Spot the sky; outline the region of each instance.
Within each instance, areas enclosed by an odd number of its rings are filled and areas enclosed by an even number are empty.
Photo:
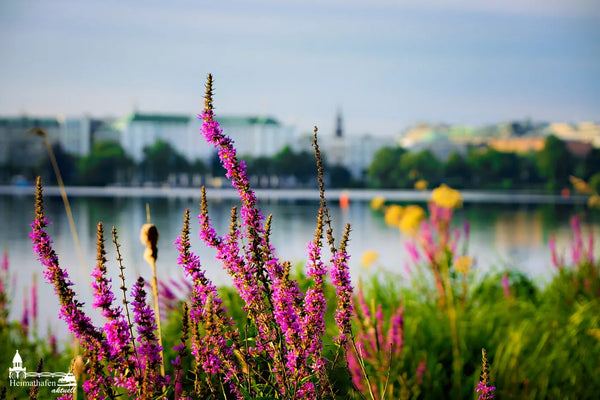
[[[140,112],[195,114],[201,112],[206,74],[213,73],[215,111],[217,115],[268,115],[295,126],[297,131],[311,131],[316,124],[322,132],[333,133],[337,111],[341,112],[347,134],[394,135],[420,122],[479,125],[527,118],[537,121],[600,121],[600,0],[368,0],[159,1],[107,0],[0,0],[0,115],[123,116],[137,108]]]

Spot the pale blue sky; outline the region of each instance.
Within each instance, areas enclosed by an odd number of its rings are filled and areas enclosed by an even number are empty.
[[[364,1],[354,0],[242,1],[22,0],[18,1],[0,0],[0,115],[20,114],[75,115],[84,112],[97,116],[109,115],[120,116],[131,111],[135,102],[142,111],[190,113],[200,112],[206,74],[211,71],[215,78],[215,105],[217,114],[268,114],[297,125],[297,131],[310,131],[315,123],[324,132],[331,132],[338,107],[343,112],[346,129],[349,133],[395,134],[418,121],[479,124],[525,118],[569,121],[600,120],[600,0],[442,0]]]

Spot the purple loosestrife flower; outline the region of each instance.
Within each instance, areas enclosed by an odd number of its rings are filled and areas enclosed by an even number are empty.
[[[153,310],[146,302],[146,293],[144,290],[144,279],[140,276],[132,290],[132,297],[135,299],[130,303],[133,307],[134,321],[137,327],[139,347],[137,345],[138,359],[138,370],[144,374],[141,385],[142,397],[149,398],[161,392],[162,388],[168,381],[168,376],[161,376],[160,371],[161,361],[161,347],[158,342],[156,334],[156,323]]]
[[[88,399],[102,400],[106,398],[112,399],[114,398],[112,377],[104,375],[102,366],[100,362],[101,360],[100,349],[96,348],[90,351],[89,359],[88,378],[83,384],[83,388],[86,394]]]
[[[489,371],[487,355],[486,350],[482,347],[482,372],[480,381],[475,391],[480,394],[478,400],[490,400],[494,398],[494,393],[495,387],[489,386]]]
[[[416,244],[411,240],[409,240],[405,242],[405,247],[411,259],[412,263],[416,265],[419,263],[420,259],[420,255],[416,247]]]
[[[358,303],[358,308],[354,310],[354,314],[359,325],[359,332],[357,340],[359,342],[368,343],[370,346],[369,354],[377,351],[377,344],[375,335],[375,331],[372,326],[373,322],[373,317],[370,309],[365,300],[362,288],[362,283],[359,279],[357,299]],[[363,347],[363,356],[368,356],[368,354],[364,353],[364,345]]]
[[[223,263],[223,267],[232,278],[234,286],[245,304],[244,309],[248,314],[249,318],[254,322],[258,330],[256,347],[260,350],[264,350],[265,346],[276,341],[276,336],[270,326],[272,319],[271,314],[273,310],[267,310],[262,291],[263,285],[259,280],[259,273],[256,264],[246,259],[241,255],[238,244],[241,235],[237,226],[236,209],[232,209],[231,224],[229,234],[223,238],[218,236],[211,224],[209,219],[205,189],[203,187],[202,192],[201,213],[198,217],[200,222],[200,238],[209,246],[217,250],[216,258]]]
[[[24,297],[23,302],[23,306],[22,317],[20,322],[21,330],[24,336],[27,337],[29,332],[29,308],[28,299]]]
[[[332,282],[335,288],[337,300],[337,306],[335,314],[335,320],[339,330],[339,335],[334,342],[340,346],[344,346],[347,341],[352,335],[351,321],[353,309],[352,301],[353,295],[353,288],[351,285],[348,263],[349,256],[345,249],[349,238],[350,225],[346,225],[346,229],[339,248],[333,256],[331,272],[331,276]]]
[[[58,258],[55,252],[52,248],[52,241],[44,229],[49,224],[43,213],[43,200],[41,180],[38,176],[36,187],[36,213],[35,218],[31,225],[33,230],[30,236],[33,246],[34,251],[41,263],[45,268],[43,272],[45,279],[54,286],[55,292],[58,296],[61,304],[61,309],[59,315],[66,322],[69,329],[75,336],[81,340],[81,344],[88,349],[92,349],[95,343],[100,344],[103,349],[107,347],[102,334],[91,322],[90,318],[82,311],[82,304],[75,297],[75,293],[72,288],[73,284],[69,279],[67,272],[59,266]]]
[[[107,319],[104,329],[109,343],[111,357],[123,355],[123,352],[128,352],[130,338],[128,326],[122,313],[122,309],[113,305],[115,298],[112,290],[111,279],[106,277],[107,271],[104,244],[103,226],[101,222],[97,224],[97,265],[90,275],[94,278],[92,285],[94,299],[93,306],[100,309],[103,317]]]
[[[493,399],[494,397],[494,393],[492,392],[496,389],[495,387],[487,386],[482,382],[481,381],[477,383],[479,384],[475,390],[475,392],[479,393],[479,400],[484,400]]]
[[[108,369],[117,372],[117,376],[111,381],[112,377],[103,378],[109,386],[115,385],[127,388],[131,391],[135,384],[135,377],[133,373],[135,369],[135,358],[131,346],[131,337],[128,323],[122,312],[122,308],[114,305],[115,297],[112,290],[111,280],[107,276],[103,226],[101,222],[97,226],[97,267],[91,272],[93,294],[94,298],[93,307],[101,310],[102,315],[106,320],[103,329],[106,336],[109,354],[107,355]],[[103,359],[103,355],[100,351],[97,355],[99,361]],[[116,231],[113,227],[113,232],[116,242]],[[102,371],[98,369],[96,374],[101,375]]]
[[[216,288],[206,276],[201,266],[200,258],[190,251],[189,232],[189,209],[185,209],[184,224],[181,236],[176,239],[175,244],[179,253],[178,260],[178,264],[184,268],[184,273],[193,281],[192,300],[192,308],[197,305],[196,309],[191,315],[204,309],[209,296],[211,297],[214,309],[221,323],[225,326],[233,326],[233,319],[226,317],[227,309],[222,305],[222,301],[219,297]],[[192,321],[199,322],[200,318],[192,318]],[[201,317],[201,315],[196,316]]]
[[[356,354],[352,351],[349,348],[346,354],[348,363],[348,368],[351,376],[352,382],[356,389],[360,392],[363,392],[367,389],[364,383],[362,370],[360,366],[360,362]],[[355,345],[360,354],[364,354],[364,348],[363,344],[359,342]]]
[[[235,380],[239,371],[234,361],[234,344],[238,341],[239,334],[231,318],[226,316],[227,312],[218,295],[216,288],[206,276],[201,267],[200,258],[190,251],[189,232],[189,209],[186,209],[181,237],[176,238],[175,244],[179,253],[178,262],[184,269],[184,273],[193,280],[193,289],[191,298],[192,304],[189,315],[192,326],[193,339],[192,344],[192,353],[195,357],[197,362],[201,364],[205,372],[212,374],[223,374],[232,391],[242,397],[237,388]],[[204,325],[205,336],[200,339],[197,325]],[[227,340],[231,340],[232,345],[228,345]]]
[[[425,354],[425,355],[417,367],[416,372],[415,370],[416,380],[417,384],[420,385],[422,384],[423,380],[427,367],[427,354]]]
[[[186,394],[183,393],[183,370],[182,359],[187,355],[187,344],[189,329],[189,312],[187,303],[183,302],[182,325],[182,334],[180,344],[172,348],[179,354],[171,362],[174,367],[174,398],[179,399]],[[188,213],[188,220],[189,218],[189,211],[185,211]]]
[[[400,358],[403,348],[404,342],[404,323],[403,316],[404,308],[401,304],[393,315],[391,319],[389,328],[387,334],[387,340],[389,345],[393,346],[393,354]]]
[[[505,272],[502,277],[502,284],[505,297],[505,298],[509,299],[511,297],[510,290],[510,286],[507,272]]]
[[[8,273],[9,267],[9,262],[8,253],[5,249],[3,252],[1,268],[1,272],[4,274]]]
[[[323,209],[320,208],[315,236],[315,240],[308,245],[309,264],[307,270],[307,277],[312,278],[314,282],[314,287],[307,290],[304,300],[304,314],[302,318],[302,329],[303,346],[306,350],[306,358],[312,358],[312,367],[315,372],[320,373],[324,372],[325,361],[322,355],[323,344],[321,339],[325,331],[325,320],[326,300],[324,294],[324,277],[327,273],[327,269],[321,259],[321,244],[323,224]]]
[[[300,319],[297,311],[295,305],[300,296],[297,286],[292,283],[289,279],[289,263],[284,266],[284,277],[280,279],[278,277],[273,283],[272,299],[273,305],[273,315],[283,334],[286,353],[286,364],[289,376],[297,376],[299,367],[303,361],[301,351],[301,333]]]
[[[214,118],[212,102],[212,75],[209,74],[206,87],[205,108],[198,118],[203,120],[201,131],[206,140],[218,149],[218,154],[222,164],[226,171],[226,177],[230,179],[233,187],[237,189],[241,204],[240,213],[243,225],[246,229],[246,235],[248,239],[247,248],[251,258],[251,262],[256,264],[260,263],[259,253],[261,249],[262,238],[264,234],[263,217],[257,206],[257,199],[250,186],[244,161],[238,159],[232,140],[223,134],[219,124]],[[265,265],[271,279],[281,275],[282,270],[280,264],[273,262]],[[263,251],[271,249],[262,248]]]
[[[591,230],[588,236],[588,243],[586,257],[588,262],[593,265],[594,263],[594,235],[592,231]]]
[[[386,340],[386,338],[383,334],[383,308],[381,304],[377,304],[377,307],[375,315],[376,321],[376,328],[377,338],[380,343],[379,344],[381,348],[388,348],[388,344]]]
[[[38,315],[38,309],[37,282],[36,275],[34,275],[34,277],[30,291],[31,305],[31,312],[32,322],[34,329],[37,327]]]
[[[58,347],[57,338],[55,334],[51,331],[49,329],[48,336],[48,341],[52,356],[57,356],[58,354]]]
[[[574,216],[571,220],[571,226],[574,233],[574,239],[571,244],[572,260],[575,265],[579,265],[584,255],[583,252],[583,244],[581,230],[580,220],[578,216]]]
[[[554,236],[549,237],[549,248],[551,252],[552,264],[559,270],[564,268],[564,258],[558,254],[556,247],[556,241]]]

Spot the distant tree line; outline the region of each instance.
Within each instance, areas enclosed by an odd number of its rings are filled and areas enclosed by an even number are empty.
[[[368,167],[362,180],[356,181],[345,167],[327,164],[327,157],[324,153],[326,179],[329,187],[413,188],[417,181],[424,180],[432,187],[445,183],[457,189],[524,189],[556,191],[569,186],[569,176],[574,175],[589,182],[596,190],[600,191],[600,149],[594,148],[584,157],[578,158],[569,151],[567,144],[554,136],[549,136],[542,151],[525,154],[501,152],[489,147],[474,147],[467,150],[466,154],[453,153],[443,162],[427,150],[412,152],[400,147],[384,147],[379,150]],[[159,141],[143,149],[144,158],[141,162],[135,163],[118,143],[113,141],[97,141],[89,154],[78,158],[68,154],[57,144],[53,148],[65,184],[71,185],[148,184],[164,184],[171,177],[180,175],[224,178],[225,173],[219,162],[217,154],[207,163],[201,160],[189,161],[168,143]],[[316,168],[314,154],[308,151],[296,151],[286,147],[272,157],[243,157],[254,185],[276,187],[280,186],[305,187],[315,186]],[[30,180],[37,175],[42,175],[47,183],[57,183],[48,156],[36,165],[25,170],[19,170],[9,165],[2,166],[0,180],[7,184],[16,175],[22,175]]]
[[[215,152],[211,160],[207,163],[200,159],[190,162],[167,142],[159,141],[143,149],[143,160],[137,164],[116,141],[97,141],[93,146],[89,154],[82,157],[76,157],[65,152],[59,144],[54,144],[53,149],[65,185],[81,185],[102,186],[114,184],[157,185],[167,183],[170,177],[183,175],[192,176],[202,176],[204,185],[206,178],[225,178],[225,173]],[[243,157],[248,169],[249,174],[259,186],[263,185],[274,186],[286,184],[290,186],[316,186],[316,177],[317,173],[314,153],[306,151],[295,152],[290,147],[286,147],[272,157]],[[40,175],[50,184],[56,184],[56,178],[49,158],[46,154],[37,164],[27,168],[18,168],[7,165],[1,166],[0,182],[9,183],[12,177],[19,176],[31,182],[35,176]],[[337,166],[328,166],[326,170],[329,184],[340,187],[350,185],[350,174],[345,168]]]
[[[444,161],[439,160],[429,151],[410,152],[400,147],[379,149],[368,169],[368,186],[375,188],[412,188],[418,180],[426,180],[431,188],[444,182],[454,188],[489,189],[543,189],[554,191],[569,187],[569,176],[574,175],[591,183],[596,189],[600,189],[600,149],[594,148],[583,158],[578,158],[570,152],[565,142],[554,136],[547,136],[542,151],[523,154],[501,152],[489,147],[475,147],[468,149],[465,155],[455,152]]]

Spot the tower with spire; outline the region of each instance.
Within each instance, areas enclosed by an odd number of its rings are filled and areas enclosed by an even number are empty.
[[[338,108],[337,116],[336,121],[335,137],[338,138],[342,138],[343,136],[343,131],[342,118],[341,109]]]

